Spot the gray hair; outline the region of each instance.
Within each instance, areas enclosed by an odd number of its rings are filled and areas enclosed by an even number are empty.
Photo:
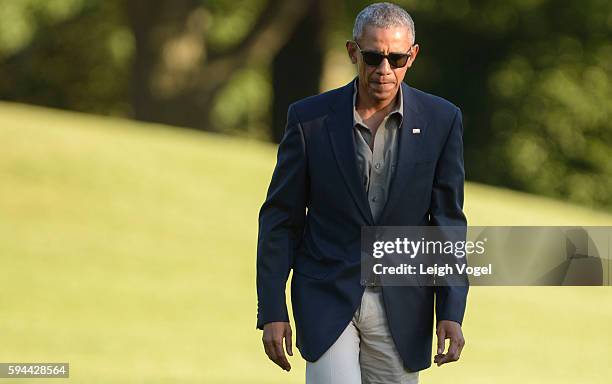
[[[407,27],[412,37],[412,43],[415,43],[415,32],[414,23],[409,13],[399,6],[388,2],[381,2],[372,4],[363,9],[356,17],[353,29],[353,38],[355,41],[362,36],[366,25],[381,28],[386,28],[402,26]]]

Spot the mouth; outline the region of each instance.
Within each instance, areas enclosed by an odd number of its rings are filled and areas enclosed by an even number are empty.
[[[381,82],[373,81],[369,83],[376,88],[387,88],[395,85],[391,82]]]

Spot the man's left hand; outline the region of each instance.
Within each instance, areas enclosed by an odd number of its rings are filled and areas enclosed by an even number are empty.
[[[437,349],[437,354],[434,358],[434,362],[438,366],[459,360],[461,352],[465,344],[460,324],[456,322],[448,320],[442,320],[438,322],[436,331],[438,348]],[[450,339],[450,344],[447,352],[444,353],[446,339]]]

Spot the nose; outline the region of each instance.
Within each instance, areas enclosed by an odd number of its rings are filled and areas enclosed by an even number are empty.
[[[392,70],[387,58],[383,58],[383,59],[379,65],[377,66],[376,71],[379,75],[386,75],[390,74]]]

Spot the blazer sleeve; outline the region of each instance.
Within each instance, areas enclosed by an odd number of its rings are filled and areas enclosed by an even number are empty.
[[[465,172],[463,158],[463,128],[461,111],[457,108],[451,124],[451,128],[437,165],[433,186],[430,208],[430,221],[432,225],[438,226],[467,227],[467,221],[463,212]],[[467,278],[463,284],[455,284],[435,287],[436,301],[436,320],[451,320],[462,324],[469,288]],[[465,262],[465,258],[463,258],[457,262]]]
[[[257,329],[263,329],[264,324],[276,321],[289,321],[286,303],[285,290],[287,279],[293,263],[293,254],[301,240],[305,221],[308,184],[307,179],[307,162],[305,142],[302,127],[292,104],[288,110],[285,131],[278,148],[277,161],[267,193],[267,196],[259,212],[259,227],[257,251],[257,275],[256,279],[258,300]]]

